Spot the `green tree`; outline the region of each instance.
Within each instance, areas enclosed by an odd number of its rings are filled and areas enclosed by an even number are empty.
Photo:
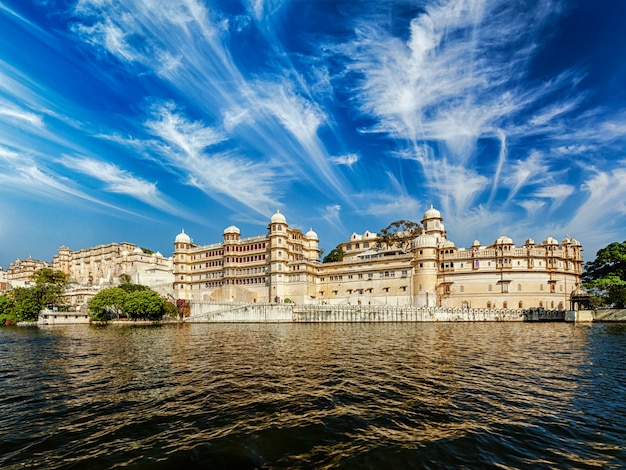
[[[124,310],[131,318],[135,319],[140,318],[159,319],[166,313],[165,300],[157,292],[150,290],[140,290],[127,294],[124,303]]]
[[[118,280],[120,285],[123,285],[130,284],[132,279],[130,275],[125,273],[120,275],[119,274]]]
[[[399,248],[405,252],[409,249],[411,240],[412,240],[421,234],[423,230],[420,224],[416,222],[404,220],[399,220],[393,222],[386,227],[380,230],[379,241],[387,248]]]
[[[0,325],[9,325],[13,324],[17,322],[17,318],[15,312],[15,305],[12,299],[8,295],[4,294],[0,296]]]
[[[614,242],[599,250],[594,261],[586,263],[584,269],[582,278],[584,287],[589,291],[592,296],[592,302],[598,306],[612,306],[616,308],[626,308],[626,241],[622,243]]]
[[[102,290],[87,302],[87,305],[93,320],[101,321],[105,321],[109,319],[110,314],[124,315],[124,303],[128,294],[122,289],[118,287]]]
[[[60,287],[64,286],[67,283],[68,277],[66,274],[58,270],[54,270],[50,268],[42,268],[34,273],[29,277],[35,281],[36,285],[54,285]]]
[[[340,248],[335,248],[329,252],[323,259],[323,263],[334,262],[342,261],[344,256],[344,251]]]
[[[13,289],[11,292],[12,299],[14,303],[14,311],[17,321],[35,321],[38,319],[39,313],[45,306],[44,300],[42,299],[43,289],[36,286],[30,288],[20,287]]]

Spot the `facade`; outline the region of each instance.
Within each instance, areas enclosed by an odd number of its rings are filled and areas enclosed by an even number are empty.
[[[171,294],[173,278],[172,258],[163,257],[159,252],[151,253],[144,250],[131,243],[122,242],[102,245],[77,251],[73,251],[64,246],[60,247],[58,254],[54,256],[52,268],[63,272],[68,275],[70,284],[83,287],[88,286],[106,287],[119,284],[119,276],[123,274],[129,275],[133,283],[145,285],[164,295]]]
[[[7,272],[2,269],[2,267],[0,267],[0,293],[4,292],[8,290],[8,281]]]
[[[176,237],[174,244],[174,296],[188,300],[209,301],[287,302],[315,304],[411,305],[421,307],[498,308],[563,310],[572,308],[573,294],[580,292],[579,283],[583,264],[581,243],[574,239],[566,238],[560,243],[550,236],[538,245],[531,238],[518,248],[509,237],[501,236],[492,244],[484,246],[476,240],[470,248],[458,248],[447,237],[440,212],[431,207],[422,218],[423,231],[414,237],[406,247],[382,245],[377,234],[367,231],[363,235],[354,234],[338,247],[346,254],[341,262],[319,263],[319,239],[312,229],[305,234],[289,227],[284,216],[278,212],[271,217],[267,235],[242,239],[238,228],[231,226],[224,231],[222,242],[211,245],[197,245],[183,232]]]
[[[18,259],[10,264],[7,273],[7,281],[10,288],[21,287],[27,287],[35,283],[30,277],[38,270],[51,267],[49,263],[40,260],[36,260],[29,256],[26,260],[22,260]]]

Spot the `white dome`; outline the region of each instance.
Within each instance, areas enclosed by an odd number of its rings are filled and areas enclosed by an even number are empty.
[[[433,248],[437,247],[437,242],[436,238],[430,235],[422,234],[416,238],[412,242],[412,246],[415,248],[421,248],[428,247]]]
[[[423,219],[432,219],[434,218],[441,219],[441,215],[440,212],[431,205],[430,209],[427,210],[424,214]]]
[[[450,248],[455,247],[455,245],[452,241],[447,239],[443,239],[440,244],[440,247],[443,248]]]
[[[319,240],[317,233],[312,230],[312,226],[310,229],[305,235],[306,238],[320,241]]]
[[[550,236],[549,235],[542,243],[542,245],[558,245],[558,244],[557,240]]]
[[[474,240],[473,245],[472,243],[472,247],[480,247],[481,245],[479,240]]]
[[[286,218],[281,214],[279,210],[277,210],[275,214],[271,217],[271,223],[279,223],[286,224]]]
[[[157,251],[155,254],[156,257],[161,258],[164,256],[159,252],[161,251]]]
[[[506,236],[502,235],[496,240],[495,244],[498,245],[502,245],[506,244],[507,245],[511,245],[513,244],[513,240],[510,238]]]
[[[133,251],[134,254],[143,254],[143,250],[139,247],[136,247]]]
[[[223,233],[226,234],[240,234],[240,229],[237,227],[233,225],[231,225],[225,229]]]
[[[190,238],[184,231],[184,229],[182,229],[181,233],[176,236],[175,241],[177,243],[191,243],[191,239]]]

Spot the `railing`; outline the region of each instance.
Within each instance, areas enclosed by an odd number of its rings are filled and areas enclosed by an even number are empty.
[[[521,321],[565,321],[565,311],[548,311],[541,309],[494,309],[443,307],[428,307],[373,305],[307,305],[264,303],[241,303],[195,302],[191,301],[191,316],[185,321],[196,322],[241,322],[264,323],[279,322],[298,323],[345,322],[429,322]]]

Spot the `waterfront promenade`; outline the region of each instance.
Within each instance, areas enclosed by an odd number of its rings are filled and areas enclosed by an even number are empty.
[[[184,319],[188,322],[245,323],[340,323],[401,322],[496,322],[505,321],[509,322],[534,321],[565,321],[567,311],[551,311],[536,309],[464,309],[460,308],[371,305],[312,305],[256,303],[191,302],[190,316]]]

